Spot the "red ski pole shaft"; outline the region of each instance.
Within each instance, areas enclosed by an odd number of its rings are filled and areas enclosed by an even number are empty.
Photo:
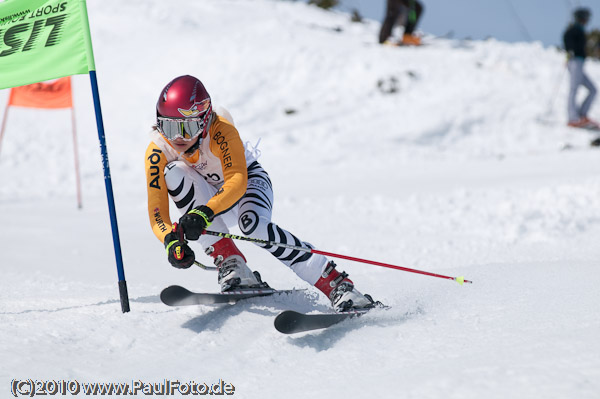
[[[464,283],[472,283],[472,281],[464,279],[464,277],[454,277],[408,268],[370,260],[363,259],[334,253],[282,243],[254,238],[210,231],[204,231],[203,234],[207,234],[224,238],[247,241],[263,245],[277,246],[295,250],[317,254],[337,258],[363,263],[399,270],[414,273],[455,281],[462,285]]]
[[[404,267],[375,261],[358,258],[344,255],[338,254],[312,249],[311,252],[312,253],[320,254],[326,256],[334,257],[347,260],[363,263],[404,271],[414,273],[456,281],[460,283],[472,283],[472,281],[463,279],[465,277],[454,277],[428,272]]]

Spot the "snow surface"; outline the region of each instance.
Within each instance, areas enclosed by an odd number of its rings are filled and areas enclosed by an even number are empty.
[[[376,45],[379,21],[352,24],[347,14],[326,12],[301,3],[269,0],[206,0],[199,2],[144,0],[103,0],[88,3],[131,311],[122,315],[118,297],[117,278],[89,81],[85,75],[74,77],[84,208],[77,210],[69,112],[11,108],[0,158],[1,278],[0,287],[0,396],[8,397],[12,379],[75,380],[82,382],[160,382],[166,379],[212,383],[222,379],[234,385],[238,398],[600,398],[600,153],[586,145],[594,135],[565,127],[567,82],[563,53],[537,44],[447,40],[427,36],[422,48],[395,48]],[[327,301],[267,253],[247,243],[240,244],[255,269],[275,288],[309,288],[308,294],[250,300],[234,306],[168,308],[157,297],[165,286],[177,283],[198,291],[217,291],[216,275],[197,269],[182,271],[171,268],[147,221],[143,159],[158,92],[172,77],[190,73],[202,79],[216,102],[231,110],[243,139],[260,143],[262,165],[269,171],[276,190],[275,221],[320,249],[473,280],[473,285],[339,260],[359,289],[392,306],[390,310],[373,313],[322,331],[286,336],[271,327],[279,310],[326,311]],[[586,67],[593,80],[600,84],[600,64],[589,61]],[[600,118],[600,101],[595,102],[591,117]],[[9,90],[3,90],[0,103],[6,102]]]

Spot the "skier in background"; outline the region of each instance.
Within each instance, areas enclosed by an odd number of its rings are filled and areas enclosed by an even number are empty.
[[[563,38],[564,45],[568,55],[567,67],[570,75],[570,88],[568,98],[568,126],[580,128],[596,129],[600,128],[598,124],[588,118],[588,112],[595,98],[597,91],[593,83],[585,73],[583,68],[586,57],[586,42],[585,25],[589,22],[591,14],[590,10],[586,8],[579,8],[573,13],[574,21],[569,26],[564,33]],[[588,94],[581,105],[577,105],[576,100],[577,89],[582,85],[588,90]]]
[[[421,39],[413,33],[418,23],[424,8],[418,0],[387,0],[386,14],[380,30],[379,39],[380,44],[385,43],[391,35],[394,27],[397,22],[404,26],[404,31],[403,38],[399,45],[421,45]],[[402,17],[402,22],[399,21]]]
[[[200,80],[187,74],[173,79],[161,92],[156,106],[157,118],[145,156],[150,224],[155,235],[164,245],[171,265],[184,270],[194,264],[195,255],[187,240],[198,240],[204,251],[213,258],[218,270],[218,281],[222,291],[247,289],[264,287],[259,275],[249,269],[244,256],[231,239],[202,234],[208,228],[227,234],[228,227],[237,224],[244,235],[268,241],[277,241],[307,248],[313,247],[271,221],[273,198],[272,184],[267,173],[258,161],[258,151],[248,145],[244,146],[230,114],[223,108],[213,109],[211,98]],[[356,308],[369,308],[375,305],[371,297],[356,290],[345,272],[337,272],[335,263],[322,255],[265,245],[264,248],[303,279],[323,292],[330,300],[335,310],[340,311]],[[169,196],[182,214],[178,224],[172,225],[169,213]]]

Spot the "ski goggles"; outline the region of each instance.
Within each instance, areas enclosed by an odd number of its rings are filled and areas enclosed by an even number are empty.
[[[174,140],[178,138],[181,138],[186,141],[190,141],[202,133],[206,124],[208,118],[194,118],[178,119],[162,117],[157,117],[157,126],[160,132],[169,140]]]

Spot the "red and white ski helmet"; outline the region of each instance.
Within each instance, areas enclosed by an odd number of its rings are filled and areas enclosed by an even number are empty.
[[[156,107],[157,111],[158,125],[160,129],[162,119],[171,119],[180,121],[185,120],[193,120],[199,122],[198,127],[202,130],[193,136],[200,134],[205,137],[211,120],[212,108],[211,99],[206,89],[200,80],[190,75],[184,75],[176,78],[167,84],[161,92]]]

